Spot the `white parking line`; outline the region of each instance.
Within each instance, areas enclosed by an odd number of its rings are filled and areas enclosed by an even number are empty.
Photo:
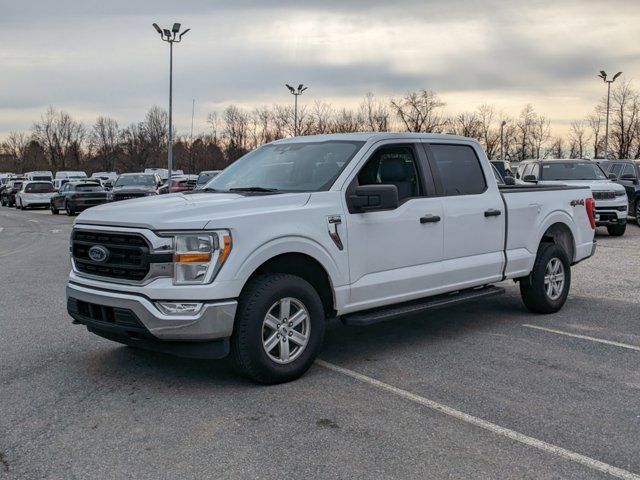
[[[640,346],[637,346],[614,341],[607,340],[589,336],[571,333],[539,326],[527,324],[521,325],[524,327],[540,330],[565,336],[587,340],[595,342],[619,347],[637,351],[640,351]]]
[[[320,360],[316,360],[316,364],[327,369],[337,372],[391,393],[410,401],[496,434],[585,466],[592,469],[626,480],[640,480],[640,476],[628,471],[551,444],[470,415],[445,405],[409,392],[348,369]]]

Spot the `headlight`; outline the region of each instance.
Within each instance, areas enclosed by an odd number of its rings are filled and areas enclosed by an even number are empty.
[[[622,191],[615,191],[615,196],[617,197],[621,197],[626,195],[626,190]]]
[[[232,247],[230,231],[225,230],[210,232],[179,233],[174,234],[174,253],[173,257],[174,267],[174,284],[178,285],[191,284],[204,284],[212,281],[228,258]]]

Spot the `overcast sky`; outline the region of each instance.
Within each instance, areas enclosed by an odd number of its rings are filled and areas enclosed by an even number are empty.
[[[10,130],[28,130],[49,104],[65,110],[89,124],[100,114],[113,116],[122,126],[141,119],[149,106],[168,104],[168,44],[161,42],[151,23],[170,26],[175,20],[192,29],[174,51],[174,116],[178,131],[189,131],[192,99],[196,100],[195,130],[205,130],[207,113],[234,103],[250,107],[291,101],[283,83],[310,85],[300,102],[328,101],[337,106],[354,106],[368,90],[382,97],[398,96],[407,91],[423,88],[437,90],[451,112],[472,109],[483,102],[493,103],[507,114],[516,115],[527,102],[552,119],[555,132],[571,120],[586,115],[605,91],[596,74],[601,68],[612,74],[620,70],[640,88],[640,8],[637,0],[493,0],[381,1],[327,0],[312,2],[285,0],[238,0],[225,2],[212,0],[0,0],[2,37],[0,52],[0,137]]]

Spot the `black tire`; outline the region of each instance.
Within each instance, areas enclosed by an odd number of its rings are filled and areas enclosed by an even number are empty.
[[[548,243],[542,243],[539,247],[534,265],[532,271],[529,276],[521,279],[520,284],[520,291],[523,302],[528,309],[533,312],[545,314],[554,313],[560,310],[566,301],[570,289],[571,279],[570,262],[565,250],[556,244]],[[547,267],[554,258],[560,261],[564,270],[564,282],[560,294],[557,298],[552,298],[547,292],[545,285],[545,276]]]
[[[255,277],[244,288],[240,298],[235,320],[234,330],[231,340],[231,354],[236,369],[242,374],[258,382],[266,384],[274,384],[291,381],[303,375],[311,366],[320,350],[324,336],[325,320],[323,304],[316,290],[302,278],[287,274],[268,274]],[[263,323],[267,314],[278,301],[288,297],[294,299],[302,304],[309,314],[309,331],[306,345],[296,358],[287,364],[278,363],[269,357],[263,344]],[[276,343],[276,348],[281,348]]]
[[[56,208],[52,202],[50,205],[50,210],[53,215],[58,215],[59,213],[59,209]]]
[[[623,236],[626,230],[626,223],[623,224],[611,225],[607,226],[607,230],[610,236]]]
[[[17,199],[13,202],[15,203],[15,208],[19,210],[22,210],[22,206]]]
[[[635,216],[636,222],[640,227],[640,199],[637,199],[635,205]]]
[[[65,202],[65,210],[68,216],[72,216],[75,215],[75,211],[71,208],[69,202]]]

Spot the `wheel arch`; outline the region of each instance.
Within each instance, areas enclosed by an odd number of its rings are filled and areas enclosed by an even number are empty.
[[[560,221],[556,221],[547,227],[541,236],[538,244],[545,243],[553,243],[563,248],[572,263],[574,262],[576,248],[575,237],[570,227],[567,223]]]

